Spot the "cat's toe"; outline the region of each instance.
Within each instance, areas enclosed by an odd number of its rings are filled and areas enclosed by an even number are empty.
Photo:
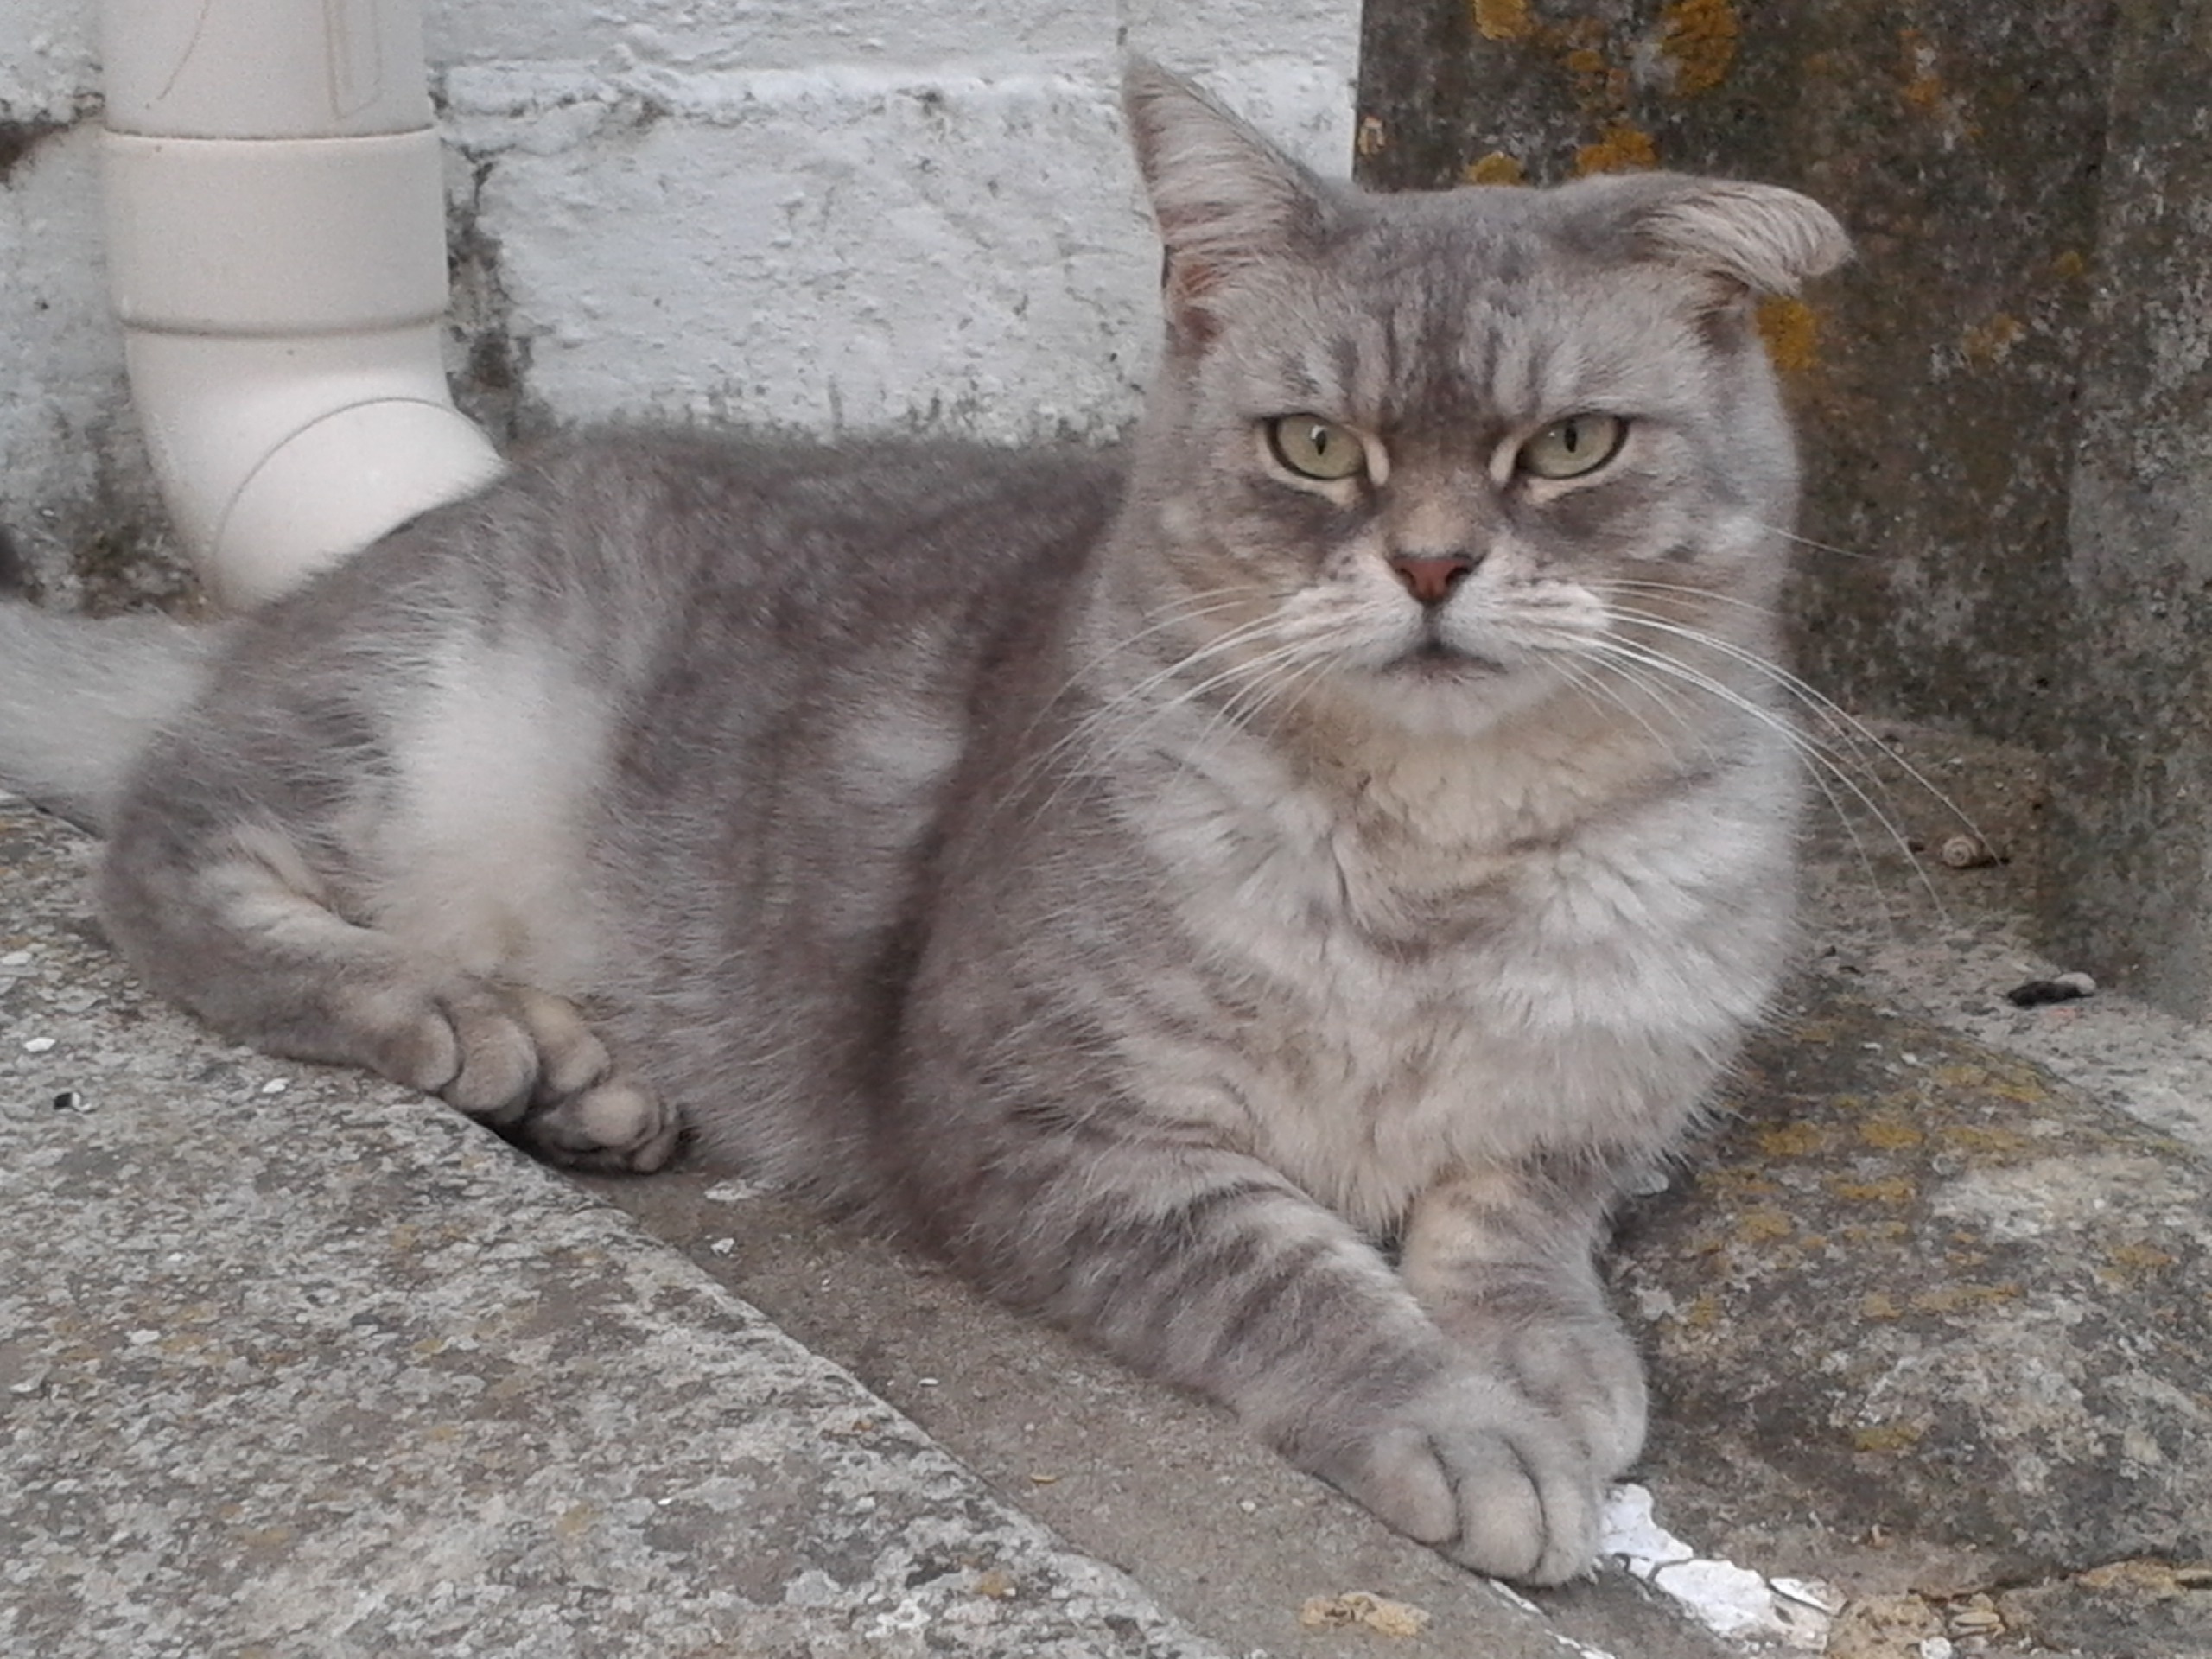
[[[539,1057],[536,1097],[542,1103],[578,1095],[606,1077],[613,1068],[610,1055],[572,1002],[564,998],[523,987],[512,994],[518,1011],[528,1026]]]
[[[1587,1457],[1601,1478],[1615,1478],[1628,1468],[1641,1452],[1648,1420],[1648,1397],[1641,1357],[1617,1319],[1605,1307],[1563,1305],[1546,1318],[1504,1319],[1484,1316],[1480,1309],[1441,1321],[1476,1365],[1486,1373],[1508,1380],[1517,1396],[1564,1430]]]
[[[681,1120],[647,1088],[617,1077],[538,1109],[520,1127],[519,1139],[549,1160],[573,1166],[643,1173],[662,1167],[674,1154],[681,1135]]]
[[[540,1076],[539,1048],[529,1027],[509,1001],[494,992],[472,987],[455,990],[440,1000],[454,1036],[458,1065],[454,1074],[436,1090],[448,1103],[467,1115],[500,1128],[518,1122],[528,1109]]]
[[[1510,1384],[1494,1376],[1469,1373],[1445,1379],[1359,1442],[1319,1459],[1301,1459],[1389,1525],[1478,1573],[1529,1583],[1556,1585],[1587,1573],[1595,1562],[1603,1482],[1587,1452],[1567,1427],[1529,1406]]]

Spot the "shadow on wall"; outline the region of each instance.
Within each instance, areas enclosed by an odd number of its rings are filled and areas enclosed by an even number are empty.
[[[2206,659],[2212,626],[2212,499],[2192,482],[2212,461],[2212,219],[2189,207],[2212,198],[2212,156],[2190,130],[2212,83],[2212,30],[2189,7],[2089,4],[2024,14],[1999,0],[1848,0],[1831,6],[1753,7],[1714,0],[1367,0],[1360,95],[1359,175],[1382,188],[1555,181],[1586,172],[1655,166],[1768,179],[1806,189],[1854,230],[1859,260],[1801,302],[1770,303],[1761,320],[1800,414],[1807,465],[1806,537],[1795,613],[1801,669],[1851,708],[1949,725],[2042,752],[2050,761],[2052,849],[2043,914],[2054,952],[2196,1018],[2212,1011],[2212,729]]]

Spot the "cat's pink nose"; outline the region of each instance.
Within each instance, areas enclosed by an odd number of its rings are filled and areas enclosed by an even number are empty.
[[[1440,605],[1460,581],[1475,569],[1477,561],[1468,556],[1455,554],[1446,556],[1392,556],[1389,561],[1392,569],[1414,597],[1425,606]]]

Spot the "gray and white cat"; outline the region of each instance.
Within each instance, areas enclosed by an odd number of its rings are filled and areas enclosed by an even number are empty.
[[[1602,1488],[1637,1455],[1646,1415],[1638,1357],[1608,1308],[1592,1257],[1623,1181],[1674,1148],[1771,991],[1787,949],[1799,784],[1769,671],[1796,467],[1751,305],[1845,257],[1834,219],[1788,190],[1659,175],[1387,199],[1316,179],[1187,84],[1140,63],[1125,101],[1166,249],[1166,341],[1147,411],[1125,459],[914,443],[810,447],[684,435],[606,435],[553,445],[472,499],[429,512],[293,596],[219,629],[80,624],[0,607],[0,773],[108,835],[98,894],[112,937],[146,979],[225,1033],[280,1054],[356,1064],[427,1090],[556,1161],[648,1171],[690,1133],[704,1152],[871,1214],[1001,1297],[1217,1400],[1394,1526],[1481,1571],[1552,1583],[1592,1566]]]

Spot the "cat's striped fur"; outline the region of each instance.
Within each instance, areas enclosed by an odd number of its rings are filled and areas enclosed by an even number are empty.
[[[605,435],[556,444],[472,500],[432,512],[202,650],[0,620],[0,770],[105,826],[105,916],[143,975],[224,1031],[283,1053],[356,1062],[432,1090],[556,1159],[650,1169],[690,1127],[704,1151],[867,1210],[1005,1297],[1217,1399],[1394,1524],[1484,1571],[1554,1582],[1591,1564],[1602,1486],[1637,1454],[1645,1412],[1638,1359],[1605,1305],[1592,1256],[1621,1182],[1673,1147],[1770,990],[1786,950],[1797,779],[1767,677],[1795,463],[1750,305],[1843,257],[1834,221],[1788,191],[1659,175],[1387,200],[1315,180],[1189,86],[1138,65],[1127,103],[1166,249],[1166,337],[1150,406],[1126,461],[920,444],[803,447],[677,435]],[[42,738],[95,683],[112,736],[91,751]]]

